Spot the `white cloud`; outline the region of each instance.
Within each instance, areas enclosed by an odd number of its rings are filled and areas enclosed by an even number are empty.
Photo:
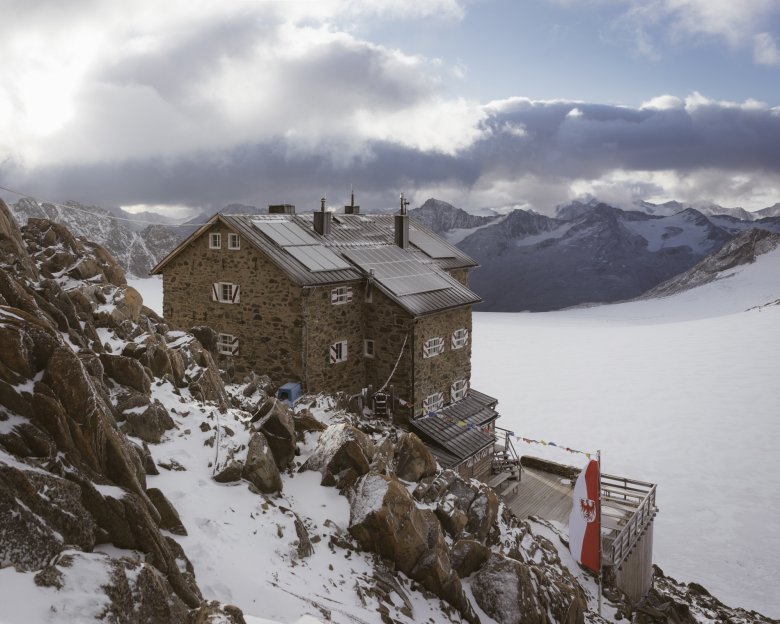
[[[780,49],[771,34],[766,32],[762,32],[754,36],[754,59],[757,63],[770,66],[780,66]]]

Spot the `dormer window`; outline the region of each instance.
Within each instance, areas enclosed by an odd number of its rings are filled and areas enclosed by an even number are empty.
[[[221,249],[221,233],[209,233],[209,249]]]
[[[239,234],[233,233],[228,233],[228,249],[233,250],[240,250],[240,238]]]
[[[436,337],[428,339],[424,342],[423,347],[423,357],[428,358],[433,357],[440,354],[444,351],[444,339],[441,337]]]

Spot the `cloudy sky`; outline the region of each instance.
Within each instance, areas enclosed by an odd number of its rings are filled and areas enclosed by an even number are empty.
[[[173,214],[180,208],[219,208],[234,201],[258,205],[287,202],[315,208],[324,193],[331,205],[344,204],[352,184],[364,208],[391,208],[402,190],[417,205],[432,195],[471,210],[519,205],[547,213],[557,204],[588,193],[621,206],[636,198],[718,203],[755,209],[780,202],[780,2],[773,0],[186,0],[106,2],[99,0],[19,0],[0,3],[0,184],[43,199],[129,207],[156,206]]]

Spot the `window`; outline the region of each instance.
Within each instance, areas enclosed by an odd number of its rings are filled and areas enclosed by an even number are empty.
[[[468,340],[469,334],[468,329],[463,328],[455,330],[452,334],[451,343],[451,349],[459,349],[463,347],[468,344]]]
[[[346,340],[337,342],[330,346],[330,363],[333,364],[343,362],[347,360],[347,342]]]
[[[364,356],[368,358],[373,358],[375,354],[375,345],[374,340],[366,339],[364,342]]]
[[[444,339],[441,337],[435,337],[433,338],[427,339],[423,345],[423,357],[428,358],[433,357],[440,354],[444,351]]]
[[[228,249],[233,250],[240,250],[240,236],[235,233],[228,233]]]
[[[342,286],[331,290],[331,303],[335,305],[338,304],[344,304],[350,302],[352,299],[352,288],[350,287]]]
[[[213,284],[212,293],[212,300],[223,303],[230,303],[232,304],[240,302],[240,286],[236,284],[224,282],[218,282]]]
[[[218,333],[217,350],[219,354],[226,355],[231,355],[233,356],[238,355],[239,345],[238,337],[230,334]]]
[[[426,414],[431,412],[435,412],[442,408],[444,403],[444,397],[442,392],[438,392],[430,395],[423,400],[423,413]]]
[[[466,397],[467,392],[468,388],[468,384],[467,380],[463,379],[454,382],[451,387],[451,400],[453,403],[461,400]]]
[[[209,233],[209,249],[221,249],[221,233]]]

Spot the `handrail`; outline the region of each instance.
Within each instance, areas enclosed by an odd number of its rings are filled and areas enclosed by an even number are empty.
[[[615,537],[610,547],[610,564],[616,567],[620,566],[630,554],[631,550],[644,532],[647,526],[652,520],[657,512],[656,503],[656,485],[648,484],[650,488],[641,504],[632,515],[629,521]],[[621,478],[622,481],[630,481]]]

